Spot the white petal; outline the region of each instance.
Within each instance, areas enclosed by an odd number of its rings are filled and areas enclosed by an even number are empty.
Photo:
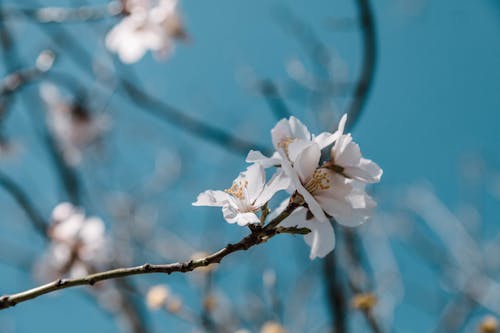
[[[316,143],[313,142],[308,144],[305,148],[300,148],[301,150],[295,159],[291,159],[294,168],[298,174],[301,181],[304,185],[311,178],[315,170],[319,167],[319,163],[321,156],[321,151],[319,147]],[[289,155],[293,155],[291,152],[296,150],[294,143],[289,145]]]
[[[288,120],[286,119],[281,119],[275,126],[271,131],[272,140],[273,146],[277,149],[280,143],[284,140],[291,139],[292,135]]]
[[[362,158],[359,163],[358,167],[344,167],[344,173],[351,178],[355,179],[369,183],[374,183],[379,182],[383,173],[382,169],[374,162],[368,159]]]
[[[292,138],[295,138],[301,140],[309,140],[311,139],[311,135],[309,131],[305,125],[299,120],[295,117],[291,116],[289,120],[289,125],[291,130]]]
[[[335,248],[335,237],[333,228],[330,222],[320,222],[314,218],[306,220],[307,209],[303,208],[298,208],[287,218],[279,225],[286,227],[308,228],[312,231],[303,237],[305,241],[311,248],[310,255],[310,259],[314,259],[317,257],[324,257]],[[285,202],[285,208],[287,203]]]
[[[194,206],[212,206],[221,207],[225,205],[230,199],[230,195],[227,193],[223,191],[216,191],[208,190],[204,192],[199,194],[197,198],[197,201],[192,204]]]
[[[317,143],[320,147],[320,149],[323,149],[332,144],[336,141],[339,136],[339,132],[332,133],[326,132],[324,132],[316,136],[313,137],[313,141]]]
[[[323,223],[313,219],[308,221],[310,224],[311,233],[304,236],[306,243],[311,247],[310,258],[311,260],[317,257],[323,258],[335,248],[335,237],[334,230],[330,222]]]
[[[256,214],[252,213],[240,213],[236,215],[235,220],[236,221],[238,225],[243,226],[247,226],[245,225],[258,223],[261,221],[260,220]]]
[[[344,114],[341,118],[339,122],[337,131],[339,136],[343,134],[344,132],[345,127],[347,119],[347,114]]]
[[[256,164],[250,165],[245,172],[244,171],[236,181],[240,180],[247,183],[246,190],[246,197],[248,202],[251,203],[255,202],[255,201],[261,193],[264,187],[265,183],[265,172],[263,166],[257,163]]]
[[[323,222],[327,222],[328,220],[322,209],[319,204],[309,192],[305,189],[300,180],[297,173],[292,167],[290,163],[285,156],[284,158],[285,154],[281,149],[280,153],[282,154],[282,167],[284,171],[291,180],[290,184],[292,189],[295,190],[303,196],[309,208],[313,214],[318,220]]]
[[[247,163],[257,163],[261,164],[264,168],[268,168],[276,165],[280,165],[281,164],[281,160],[280,156],[276,151],[271,157],[267,157],[264,155],[259,151],[257,151],[251,150],[248,154],[246,160]]]
[[[290,185],[290,179],[285,172],[281,170],[276,172],[270,180],[265,186],[264,189],[254,204],[255,207],[261,207],[271,199],[274,195],[276,193],[281,190],[286,190]]]

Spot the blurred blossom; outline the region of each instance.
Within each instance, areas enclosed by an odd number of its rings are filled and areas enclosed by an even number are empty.
[[[170,291],[168,287],[163,285],[159,285],[152,287],[148,290],[146,298],[146,302],[149,308],[155,310],[156,310],[164,306],[166,303],[170,293]]]
[[[276,283],[276,272],[272,269],[269,269],[265,270],[262,277],[263,279],[263,283],[266,288],[274,288]]]
[[[165,57],[172,52],[175,39],[185,39],[187,36],[177,9],[177,0],[134,0],[127,1],[125,9],[126,15],[106,36],[106,45],[109,50],[116,53],[124,63],[134,63],[141,59],[148,50],[154,51],[157,55]]]
[[[356,309],[364,311],[371,310],[377,303],[377,298],[374,294],[370,293],[361,293],[363,294],[358,294],[354,295],[351,301],[351,305]]]
[[[65,161],[70,165],[76,165],[80,163],[83,157],[84,148],[98,141],[98,140],[109,126],[108,118],[101,116],[94,116],[82,105],[69,103],[63,99],[58,89],[54,85],[48,84],[42,84],[40,91],[41,96],[47,107],[48,114],[47,115],[48,127],[55,137],[58,147],[62,151]]]
[[[481,333],[497,333],[498,331],[498,321],[495,317],[491,316],[485,316],[480,323],[478,327],[478,332]]]
[[[49,50],[43,50],[39,55],[36,60],[36,67],[39,71],[44,72],[45,72],[51,69],[54,63],[55,59],[55,55],[53,51]]]
[[[271,322],[266,322],[261,328],[260,333],[285,333],[287,332],[284,327],[280,324],[276,322],[270,321]]]
[[[69,203],[61,203],[55,207],[52,213],[52,223],[49,229],[48,234],[51,242],[42,260],[38,266],[38,272],[43,276],[54,278],[63,275],[68,275],[71,277],[79,277],[87,275],[91,273],[96,269],[103,268],[109,260],[109,252],[108,241],[105,234],[105,226],[101,219],[94,217],[87,217],[82,210]]]

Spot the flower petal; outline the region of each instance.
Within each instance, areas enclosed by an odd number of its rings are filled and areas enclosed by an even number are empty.
[[[276,172],[265,186],[262,192],[253,205],[256,207],[262,207],[266,203],[273,197],[275,193],[281,190],[286,190],[290,185],[290,179],[285,172],[281,170]]]
[[[260,151],[256,151],[252,150],[248,153],[246,160],[247,163],[257,163],[261,164],[264,168],[268,168],[276,165],[280,165],[281,164],[281,160],[280,155],[276,152],[270,157],[263,155]]]
[[[246,198],[249,203],[253,203],[258,198],[262,191],[264,187],[265,183],[265,172],[263,166],[257,163],[249,166],[246,171],[241,174],[236,181],[240,180],[246,183]]]
[[[218,191],[208,190],[204,192],[199,194],[197,198],[197,201],[192,204],[194,206],[210,206],[221,207],[225,205],[229,201],[231,196],[227,193],[223,191]]]
[[[282,156],[282,167],[284,171],[291,180],[290,184],[292,189],[295,190],[304,197],[304,199],[308,205],[309,208],[313,214],[318,220],[323,222],[327,222],[328,220],[321,207],[311,194],[305,189],[301,182],[297,173],[291,165],[287,158],[285,157],[285,153],[283,150],[279,150]]]
[[[310,255],[310,259],[314,259],[317,257],[324,257],[335,248],[335,239],[334,230],[330,222],[321,222],[313,218],[309,220],[306,219],[307,209],[303,208],[298,208],[287,218],[281,223],[281,226],[288,227],[292,227],[307,228],[311,230],[311,232],[304,236],[304,240],[311,248]],[[285,202],[285,208],[287,203]]]

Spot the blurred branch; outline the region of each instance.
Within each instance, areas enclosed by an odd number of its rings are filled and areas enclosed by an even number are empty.
[[[334,322],[332,333],[343,333],[347,332],[347,325],[346,321],[347,317],[347,303],[342,284],[339,278],[339,270],[340,266],[337,261],[336,252],[332,250],[323,260],[323,271],[324,281],[326,285],[328,300]]]
[[[112,279],[121,278],[134,275],[139,275],[155,273],[161,273],[170,274],[176,272],[180,272],[184,273],[192,271],[200,267],[205,267],[212,264],[220,263],[222,259],[232,253],[247,250],[254,246],[265,242],[277,235],[282,233],[303,234],[309,231],[303,228],[294,228],[274,227],[291,214],[297,206],[292,203],[267,226],[256,230],[242,239],[237,243],[228,245],[220,250],[200,259],[161,265],[146,264],[138,266],[125,268],[120,268],[108,271],[92,274],[82,278],[72,279],[59,279],[47,284],[25,291],[15,294],[0,297],[0,310],[12,307],[18,304],[52,292],[77,286],[88,285],[92,286],[98,282]]]
[[[269,153],[269,149],[258,144],[241,139],[226,131],[203,121],[195,118],[151,95],[137,86],[132,81],[117,75],[118,86],[123,90],[130,99],[130,101],[142,108],[143,110],[192,135],[216,144],[230,151],[246,156],[249,150],[259,150],[265,153]],[[48,25],[38,24],[41,28],[48,36],[53,41],[56,46],[65,45],[64,50],[71,50],[70,56],[74,63],[87,72],[92,68],[92,60],[86,49],[79,43],[65,30],[63,26],[59,25],[57,35]],[[102,64],[95,64],[104,74],[104,76],[108,76],[113,71]]]
[[[0,186],[8,192],[15,200],[25,212],[35,230],[42,236],[46,237],[47,223],[40,212],[36,209],[26,193],[22,189],[22,188],[6,175],[0,172]]]
[[[359,78],[354,93],[353,100],[347,111],[348,115],[347,124],[346,123],[347,130],[351,130],[360,116],[367,99],[374,79],[377,53],[376,36],[376,29],[372,7],[369,0],[355,0],[358,10],[358,16],[361,22],[362,41],[363,49],[363,57],[360,77]]]
[[[355,272],[354,276],[348,272],[349,286],[354,294],[362,294],[366,292],[359,281],[365,279],[367,274],[365,272],[362,265],[362,260],[360,250],[359,238],[354,231],[350,229],[346,229],[344,234],[346,240],[347,252],[349,256],[352,267],[350,268]],[[368,325],[373,333],[382,333],[382,330],[372,312],[372,308],[368,307],[360,309],[365,318]]]
[[[262,96],[264,97],[270,109],[273,113],[275,117],[279,120],[283,118],[287,118],[291,116],[291,113],[285,103],[278,89],[275,84],[272,80],[267,79],[257,82],[257,87]]]
[[[122,11],[122,7],[120,3],[116,1],[112,1],[106,5],[94,6],[83,6],[74,8],[56,7],[30,8],[6,8],[0,9],[0,20],[6,20],[10,19],[15,20],[20,18],[27,17],[41,23],[85,22],[99,20],[115,16],[120,15]]]

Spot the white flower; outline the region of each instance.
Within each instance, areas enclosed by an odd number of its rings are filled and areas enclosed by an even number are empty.
[[[149,1],[133,1],[126,7],[129,14],[118,23],[106,36],[106,45],[110,51],[116,52],[124,63],[134,63],[141,59],[148,50],[150,50],[161,56],[165,56],[172,52],[174,39],[180,39],[186,37],[177,8],[177,0],[157,0],[155,6]]]
[[[224,191],[215,191],[209,190],[202,193],[198,196],[197,201],[192,205],[199,206],[211,206],[222,207],[223,215],[228,223],[236,223],[241,226],[261,222],[256,212],[270,200],[276,192],[287,188],[289,184],[289,180],[281,171],[274,174],[270,180],[266,185],[265,178],[265,171],[262,165],[258,164],[254,164],[248,167],[246,171],[241,173],[235,180],[230,188]]]
[[[379,182],[383,172],[381,168],[374,162],[362,157],[359,145],[352,141],[352,138],[350,134],[343,134],[344,129],[347,118],[347,115],[344,115],[339,123],[338,136],[331,151],[331,159],[330,163],[341,168],[342,169],[341,173],[350,178],[369,183],[374,183]]]
[[[80,105],[68,103],[61,95],[58,89],[54,86],[50,84],[41,85],[40,94],[46,105],[48,113],[47,115],[48,127],[53,134],[59,149],[62,151],[65,161],[70,165],[76,165],[80,163],[83,157],[83,152],[86,147],[96,142],[108,127],[108,119],[103,116],[94,116]]]
[[[82,276],[88,274],[95,268],[102,266],[108,259],[108,243],[105,234],[105,226],[101,219],[94,217],[87,218],[83,211],[69,203],[61,203],[54,208],[52,215],[52,224],[49,230],[49,235],[51,243],[40,268],[47,270],[44,275],[64,274],[68,273],[71,277]]]
[[[324,132],[317,136],[311,135],[306,126],[299,120],[296,117],[292,116],[288,119],[283,119],[279,121],[271,131],[273,145],[276,150],[283,149],[286,153],[290,143],[298,141],[310,142],[312,141],[317,143],[320,147],[322,149],[333,143],[339,135],[337,132],[335,133]],[[271,157],[267,157],[260,152],[251,150],[247,156],[246,162],[253,163],[260,163],[266,168],[276,165],[280,165],[282,156],[276,151]]]
[[[325,256],[335,248],[335,237],[334,230],[330,222],[321,222],[313,216],[308,216],[308,212],[306,208],[300,207],[295,210],[284,220],[280,224],[280,226],[287,227],[307,228],[312,231],[304,236],[304,240],[310,247],[310,260],[314,259],[317,257],[323,258]],[[277,216],[285,209],[288,204],[288,200],[286,200],[268,217],[271,218]]]
[[[316,219],[327,224],[328,219],[324,212],[333,217],[340,223],[347,226],[356,226],[366,221],[371,216],[371,211],[376,205],[372,198],[365,193],[363,185],[348,179],[328,168],[323,167],[319,167],[321,152],[320,146],[316,142],[298,141],[294,141],[288,147],[288,158],[282,157],[282,167],[284,171],[291,179],[291,189],[297,191],[304,199],[309,209]],[[280,154],[285,155],[283,149]]]

